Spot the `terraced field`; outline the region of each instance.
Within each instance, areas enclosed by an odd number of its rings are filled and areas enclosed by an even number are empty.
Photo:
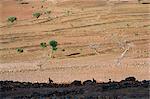
[[[149,11],[150,4],[140,4],[135,1],[125,2],[120,1],[114,2],[109,1],[91,0],[85,1],[83,0],[61,2],[55,4],[48,2],[28,1],[28,4],[20,4],[19,1],[13,0],[1,0],[0,3],[2,9],[0,15],[0,80],[13,80],[39,82],[46,82],[50,76],[54,81],[61,82],[67,82],[72,81],[76,79],[83,80],[91,78],[92,79],[93,77],[99,81],[108,81],[109,77],[115,80],[120,80],[128,76],[135,76],[138,80],[145,79],[150,79],[149,75],[149,53],[150,49],[149,47],[150,10]],[[54,54],[54,58],[49,58],[50,52],[50,47],[43,49],[39,46],[41,42],[49,42],[50,40],[54,40],[58,41],[58,50]],[[49,9],[52,13],[48,16],[43,14],[39,19],[32,18],[32,13],[38,11],[44,11]],[[12,24],[11,24],[6,21],[8,16],[15,16],[19,19]],[[17,53],[16,48],[23,48],[25,52],[21,53]]]

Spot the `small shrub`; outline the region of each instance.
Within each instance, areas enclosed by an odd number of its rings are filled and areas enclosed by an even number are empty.
[[[14,16],[9,16],[11,17],[8,17],[7,21],[12,23],[18,19]]]
[[[34,13],[33,12],[33,17],[36,17],[38,19],[42,14],[38,12]]]
[[[65,51],[65,49],[62,49],[62,51]]]
[[[46,2],[48,0],[41,0],[41,2]]]
[[[18,53],[23,53],[24,52],[22,48],[18,48],[16,49]]]
[[[40,45],[42,48],[46,48],[47,46],[46,42],[42,42],[41,44],[40,42]]]
[[[69,16],[69,15],[73,14],[72,11],[67,10],[65,13],[65,15]]]
[[[52,11],[48,10],[43,13],[45,14],[50,14],[51,12]]]

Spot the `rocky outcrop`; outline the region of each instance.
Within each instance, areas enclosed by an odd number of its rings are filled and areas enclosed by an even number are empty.
[[[81,81],[77,80],[74,81],[70,84],[76,86],[81,86],[82,85]]]
[[[134,88],[132,89],[138,88],[142,88],[140,89],[146,88],[148,89],[150,81],[149,80],[137,81],[135,77],[127,77],[126,79],[119,82],[113,81],[106,82],[104,83],[97,83],[95,79],[91,80],[87,80],[82,83],[82,82],[78,80],[74,80],[72,83],[68,84],[60,84],[52,83],[52,81],[50,78],[49,81],[51,82],[47,83],[36,83],[24,82],[4,81],[0,81],[0,94],[3,93],[2,96],[3,98],[7,97],[7,93],[10,92],[14,92],[20,90],[29,90],[29,92],[33,92],[30,94],[32,95],[18,96],[17,94],[17,98],[22,99],[22,98],[29,99],[34,98],[38,98],[45,97],[43,98],[50,97],[54,97],[52,96],[60,97],[73,95],[74,96],[89,95],[86,93],[94,92],[103,93],[115,90],[115,91],[127,88]],[[43,93],[43,91],[42,92],[36,91],[37,89],[40,90],[38,89],[44,90],[45,89],[50,91],[44,91],[48,93]],[[89,98],[92,99],[96,99],[94,98]],[[32,88],[32,91],[31,90]],[[105,97],[105,94],[104,95]]]

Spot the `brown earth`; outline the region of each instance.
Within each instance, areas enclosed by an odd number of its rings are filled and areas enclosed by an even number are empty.
[[[0,0],[0,68],[0,80],[10,80],[47,82],[49,77],[57,82],[69,82],[75,80],[75,79],[82,80],[95,78],[99,81],[108,81],[109,77],[115,80],[120,80],[123,78],[130,76],[135,76],[138,80],[146,79],[150,79],[149,74],[149,53],[150,49],[149,47],[150,9],[150,4],[140,4],[133,0],[129,2],[115,1],[86,0],[86,2],[83,0],[70,1],[53,3],[49,1],[45,2],[39,2],[35,0],[30,0],[24,1],[30,4],[20,4],[20,1],[14,0]],[[59,41],[58,50],[54,54],[54,59],[49,58],[48,54],[50,54],[50,47],[43,49],[38,45],[42,42],[48,42],[53,39]],[[47,15],[43,15],[38,19],[32,18],[32,13],[38,11],[42,12],[47,10],[51,10],[53,12],[49,15],[49,19]],[[12,24],[6,21],[8,16],[15,16],[19,19]],[[16,48],[21,48],[25,49],[23,53],[17,53]],[[121,56],[129,46],[129,50],[123,55],[123,59]],[[116,61],[120,58],[120,64]],[[96,47],[96,50],[92,49]],[[43,8],[40,7],[43,5]]]

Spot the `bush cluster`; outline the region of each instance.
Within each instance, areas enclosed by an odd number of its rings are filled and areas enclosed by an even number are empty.
[[[39,18],[42,14],[38,12],[34,13],[33,12],[33,17]]]
[[[17,20],[17,17],[13,16],[9,16],[11,17],[8,17],[7,21],[12,23]]]
[[[23,53],[24,52],[22,48],[18,48],[16,49],[18,53]]]
[[[41,44],[40,42],[40,45],[42,48],[46,48],[47,46],[46,42],[42,42]]]

